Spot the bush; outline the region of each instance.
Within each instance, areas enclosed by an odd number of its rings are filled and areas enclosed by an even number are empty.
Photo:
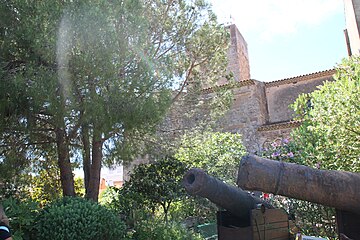
[[[9,218],[10,226],[12,230],[13,234],[13,239],[16,240],[27,239],[31,239],[34,232],[34,226],[35,220],[39,210],[37,203],[29,200],[21,200],[13,198],[8,198],[4,200],[3,199],[2,203],[7,216]]]
[[[167,221],[170,208],[173,203],[182,199],[185,195],[185,191],[181,183],[182,179],[187,168],[185,164],[171,157],[166,157],[149,164],[141,164],[135,167],[130,177],[130,180],[124,184],[123,188],[128,190],[129,195],[135,202],[138,206],[142,205],[154,213],[159,206],[162,209],[165,221]]]
[[[83,240],[97,240],[101,239],[112,240],[124,239],[125,233],[125,225],[113,212],[94,202],[85,199],[72,197],[66,197],[45,207],[43,211],[40,214],[36,225],[37,233],[37,239],[43,239],[60,240],[64,239]]]
[[[301,94],[292,106],[295,111],[297,119],[303,122],[299,128],[293,130],[292,134],[295,142],[302,151],[302,155],[307,158],[308,165],[321,165],[321,168],[329,170],[340,170],[354,172],[360,172],[359,156],[360,154],[360,134],[359,130],[360,122],[360,110],[359,106],[360,92],[360,57],[357,56],[352,58],[346,59],[336,68],[337,72],[334,77],[335,81],[327,81],[317,90],[309,94]]]
[[[180,224],[175,222],[170,222],[166,223],[158,220],[150,219],[151,220],[143,221],[135,226],[133,237],[133,239],[140,240],[181,240],[185,239],[190,240],[202,240],[203,238],[198,234],[186,228]]]
[[[218,207],[207,199],[202,197],[196,196],[188,196],[182,200],[174,203],[170,212],[171,219],[177,221],[181,221],[185,223],[189,227],[200,224],[215,222],[216,220],[216,212],[218,211]]]

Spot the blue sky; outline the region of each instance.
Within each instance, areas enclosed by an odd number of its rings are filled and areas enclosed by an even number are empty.
[[[344,58],[347,54],[345,39],[343,31],[345,28],[345,20],[343,2],[342,0],[208,0],[213,6],[214,11],[218,16],[220,22],[232,22],[236,24],[247,42],[250,61],[251,78],[261,81],[272,81],[295,76],[326,70],[332,68]]]

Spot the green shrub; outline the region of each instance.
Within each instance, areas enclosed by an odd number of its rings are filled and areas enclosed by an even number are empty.
[[[34,232],[34,226],[35,220],[39,210],[38,204],[30,200],[21,200],[14,198],[8,198],[4,200],[3,199],[2,203],[7,216],[9,219],[10,226],[12,230],[13,234],[13,239],[16,240],[27,239],[31,239]]]
[[[218,207],[213,203],[208,200],[208,199],[196,196],[189,196],[180,201],[176,202],[172,204],[172,208],[170,212],[170,219],[177,221],[187,222],[189,226],[192,226],[192,223],[196,225],[201,224],[208,223],[216,221],[216,211],[218,211]]]
[[[66,197],[45,207],[39,216],[36,227],[37,231],[37,239],[42,239],[61,240],[65,239],[80,240],[98,240],[102,239],[107,240],[113,240],[124,239],[125,231],[125,225],[113,212],[98,204],[92,201],[80,198],[70,197]]]
[[[191,240],[202,240],[203,238],[198,234],[193,232],[193,231],[186,228],[180,224],[175,222],[170,222],[166,223],[162,221],[158,220],[151,219],[149,220],[140,222],[139,224],[135,226],[133,237],[133,239],[140,240],[184,240],[182,239]]]

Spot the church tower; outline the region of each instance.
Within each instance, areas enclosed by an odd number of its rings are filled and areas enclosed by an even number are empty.
[[[237,82],[250,79],[250,69],[248,52],[247,43],[235,24],[232,24],[227,27],[230,34],[230,44],[227,55],[228,59],[228,65],[227,70],[233,73],[234,80]],[[227,80],[224,78],[218,81],[218,84],[221,85],[226,84]]]
[[[238,81],[246,80],[250,79],[250,71],[248,51],[247,44],[244,38],[240,32],[239,31],[235,24],[233,24],[229,26],[230,36],[230,47],[228,53],[228,60],[229,58],[228,66],[228,70],[232,71],[234,74],[235,80]]]

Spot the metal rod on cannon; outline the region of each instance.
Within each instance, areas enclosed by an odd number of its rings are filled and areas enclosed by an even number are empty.
[[[196,195],[207,198],[212,202],[218,205],[218,206],[227,210],[234,215],[243,218],[249,217],[250,210],[256,208],[259,204],[263,204],[266,208],[273,208],[271,205],[243,190],[227,184],[215,178],[208,175],[200,169],[194,168],[188,171],[185,175],[183,179],[183,183],[185,188],[188,193],[192,195]]]
[[[248,155],[242,158],[238,174],[237,185],[247,190],[254,190],[281,195],[289,197],[321,204],[342,210],[360,214],[360,174],[356,173],[341,171],[320,170],[301,165],[271,160],[252,155]]]

